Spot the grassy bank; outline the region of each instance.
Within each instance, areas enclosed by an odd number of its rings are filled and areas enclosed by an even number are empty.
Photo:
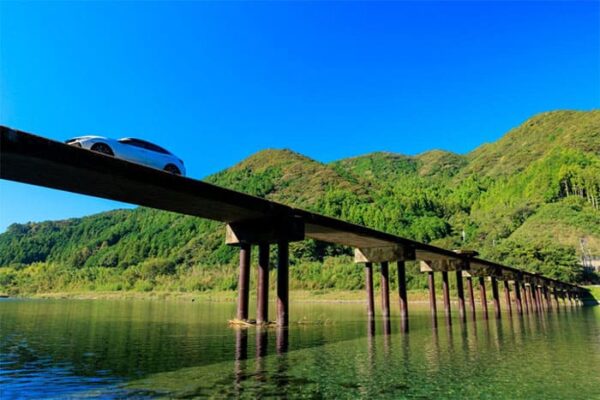
[[[235,302],[237,299],[237,292],[233,291],[183,292],[154,291],[150,292],[125,291],[70,291],[66,292],[53,292],[43,293],[21,294],[16,298],[61,299],[99,299],[132,300],[156,300],[181,301]],[[319,290],[314,291],[302,290],[294,290],[290,292],[291,302],[365,302],[365,291]],[[423,290],[409,290],[408,294],[410,302],[428,302],[428,292]],[[398,298],[397,293],[390,293],[390,301],[397,302]],[[275,293],[271,293],[270,299],[275,300]],[[255,303],[255,297],[250,298],[251,304]]]

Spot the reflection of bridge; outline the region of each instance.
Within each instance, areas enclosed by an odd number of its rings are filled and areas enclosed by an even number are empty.
[[[587,292],[584,288],[478,258],[476,252],[447,250],[299,209],[223,188],[200,181],[171,174],[0,126],[0,178],[109,199],[226,222],[226,243],[240,247],[240,259],[237,319],[248,320],[249,279],[251,246],[259,246],[257,307],[256,318],[258,324],[268,321],[268,265],[270,245],[275,244],[278,250],[277,271],[277,323],[281,326],[288,326],[288,287],[289,243],[309,238],[353,247],[355,251],[355,262],[365,264],[369,318],[374,316],[374,308],[372,270],[373,263],[380,263],[381,269],[382,315],[389,320],[389,262],[397,262],[399,300],[403,332],[408,330],[408,311],[405,272],[405,261],[421,260],[421,272],[428,273],[432,316],[435,323],[436,309],[434,273],[441,272],[445,313],[450,322],[450,295],[448,274],[456,273],[458,308],[461,320],[467,321],[463,276],[466,281],[470,308],[474,317],[475,305],[472,279],[477,278],[484,315],[487,319],[486,279],[491,287],[495,317],[500,318],[501,309],[497,281],[502,281],[508,311],[512,313],[511,290],[514,294],[517,314],[559,310],[560,300],[578,303]]]

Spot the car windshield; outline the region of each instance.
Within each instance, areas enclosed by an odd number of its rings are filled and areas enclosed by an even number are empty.
[[[163,148],[152,143],[138,139],[130,138],[124,138],[117,140],[121,143],[138,147],[148,150],[163,154],[171,154],[170,152]]]

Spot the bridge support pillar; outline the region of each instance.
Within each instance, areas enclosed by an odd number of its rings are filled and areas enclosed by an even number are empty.
[[[289,242],[278,242],[277,285],[277,324],[281,327],[287,327],[289,324]]]
[[[515,280],[515,299],[518,316],[523,314],[523,308],[521,294],[520,285],[521,285],[519,280]]]
[[[538,310],[541,312],[543,312],[544,308],[542,300],[541,289],[541,287],[536,285],[535,291],[536,297],[536,301],[538,305]]]
[[[437,308],[436,304],[435,285],[434,271],[429,271],[428,274],[429,297],[430,305],[430,310],[433,323],[434,326],[437,326]]]
[[[237,317],[238,320],[248,320],[249,286],[250,260],[251,250],[251,245],[246,243],[240,243],[239,275],[238,280],[238,290]]]
[[[488,319],[489,317],[488,312],[488,308],[486,294],[486,290],[484,277],[479,277],[479,283],[481,302],[483,313],[484,319]]]
[[[458,269],[456,272],[456,283],[458,302],[459,315],[462,322],[466,322],[465,298],[464,294],[463,277],[462,270]]]
[[[501,309],[499,297],[498,284],[497,280],[493,275],[491,278],[491,283],[493,299],[494,308],[495,314],[495,318],[498,319],[501,317]]]
[[[370,262],[365,263],[365,283],[367,298],[367,315],[370,320],[374,318],[374,303],[373,280],[373,270],[371,261]]]
[[[532,308],[532,312],[538,313],[537,312],[539,311],[538,306],[538,305],[535,294],[536,292],[532,283],[531,285],[530,283],[528,292],[530,301]]]
[[[385,319],[389,319],[390,315],[389,300],[389,262],[381,262],[381,300],[382,314]]]
[[[553,287],[553,294],[552,292],[556,305],[556,310],[558,314],[560,311],[560,304],[558,295],[558,291],[557,291],[556,287]]]
[[[541,305],[541,309],[548,311],[549,311],[547,305],[548,305],[545,296],[545,287],[543,286],[539,286],[538,288],[539,292],[539,296]]]
[[[471,313],[473,321],[477,320],[476,319],[476,309],[474,295],[473,287],[472,278],[473,277],[470,276],[466,277],[467,284],[467,288],[469,295],[469,303],[471,311]]]
[[[510,289],[509,282],[506,280],[503,281],[504,286],[504,290],[505,298],[506,303],[509,314],[510,315],[512,316],[512,306],[510,294]]]
[[[548,311],[552,311],[553,308],[552,303],[551,294],[549,288],[546,286],[544,286],[544,295],[547,305],[547,307]]]
[[[400,312],[401,332],[408,332],[409,327],[408,320],[408,304],[406,284],[405,267],[405,261],[398,261],[397,264],[398,286]]]
[[[444,310],[447,324],[452,325],[451,315],[450,294],[449,284],[448,271],[442,271],[442,284],[443,296]]]
[[[533,305],[531,304],[531,300],[529,294],[528,286],[524,283],[523,284],[522,288],[523,290],[523,297],[525,301],[525,305],[526,309],[525,310],[528,315],[531,312],[533,312]]]
[[[257,324],[262,324],[268,322],[268,303],[269,281],[269,244],[265,243],[259,244],[259,254],[257,278],[257,307],[256,320]]]

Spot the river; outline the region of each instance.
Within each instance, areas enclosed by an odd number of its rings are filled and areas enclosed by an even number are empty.
[[[25,398],[39,399],[48,398],[303,398],[512,399],[600,399],[600,307],[568,308],[541,315],[509,316],[505,311],[502,319],[485,321],[478,315],[477,322],[460,323],[457,318],[449,328],[440,314],[438,328],[433,330],[427,308],[410,304],[410,333],[400,333],[398,316],[392,315],[390,334],[384,334],[382,320],[375,321],[375,335],[370,334],[364,305],[348,303],[292,303],[290,313],[292,323],[287,335],[276,329],[234,329],[226,321],[235,314],[235,304],[144,300],[26,300],[0,299],[0,394],[2,399]]]

